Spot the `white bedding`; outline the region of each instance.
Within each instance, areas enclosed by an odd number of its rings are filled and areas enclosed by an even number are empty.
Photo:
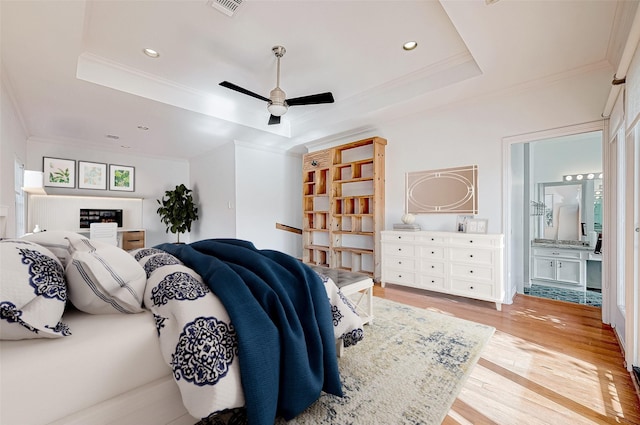
[[[63,317],[72,331],[72,336],[55,340],[47,339],[11,341],[0,341],[0,379],[2,383],[0,395],[0,423],[10,425],[39,425],[48,423],[161,378],[171,377],[171,370],[162,358],[154,320],[152,313],[93,315],[70,309]],[[7,387],[6,383],[20,383]]]

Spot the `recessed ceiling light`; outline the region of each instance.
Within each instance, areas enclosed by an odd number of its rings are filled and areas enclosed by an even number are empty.
[[[128,149],[132,148],[131,147],[127,145],[121,145],[121,148]]]
[[[138,128],[138,129],[146,131],[149,130],[149,127],[141,125],[140,125],[136,127]]]
[[[119,136],[111,134],[107,134],[105,137],[110,139],[117,140],[120,138]]]
[[[414,50],[417,46],[418,45],[416,41],[409,41],[403,44],[403,48],[405,51],[409,51]]]
[[[144,54],[152,58],[157,58],[161,55],[157,51],[149,48],[144,48],[143,51]]]

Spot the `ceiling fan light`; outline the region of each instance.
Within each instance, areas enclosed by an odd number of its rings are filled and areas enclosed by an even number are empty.
[[[281,116],[285,114],[287,112],[288,108],[285,104],[280,104],[270,103],[267,107],[268,110],[271,115],[277,116]]]

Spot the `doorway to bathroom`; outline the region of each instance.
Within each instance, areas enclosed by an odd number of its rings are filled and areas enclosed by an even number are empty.
[[[564,135],[552,132],[530,135],[517,143],[510,141],[510,202],[509,215],[511,231],[510,264],[510,276],[516,281],[518,293],[599,307],[602,307],[602,256],[601,251],[604,189],[601,123],[596,123],[589,126],[577,128],[573,134],[569,128]]]

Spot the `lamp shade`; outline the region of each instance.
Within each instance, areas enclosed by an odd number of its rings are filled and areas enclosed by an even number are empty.
[[[35,194],[46,195],[43,185],[43,172],[29,170],[25,170],[23,177],[23,185],[22,190],[29,193]]]
[[[278,104],[270,103],[267,108],[271,115],[277,116],[281,116],[285,114],[287,112],[288,108],[286,105],[282,104]]]

